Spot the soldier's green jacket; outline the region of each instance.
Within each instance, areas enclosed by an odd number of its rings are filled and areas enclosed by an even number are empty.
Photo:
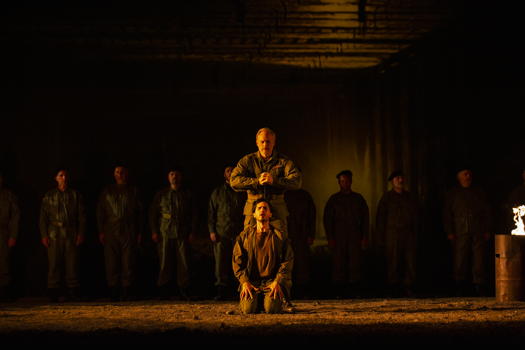
[[[214,190],[210,197],[208,205],[208,229],[210,233],[214,232],[218,234],[219,236],[234,239],[243,229],[243,209],[246,199],[245,193],[237,192],[233,190],[229,184],[225,182]]]
[[[443,217],[445,232],[448,234],[460,235],[465,234],[475,234],[479,235],[490,232],[492,228],[492,218],[490,206],[486,195],[483,190],[477,187],[464,188],[457,186],[447,192],[444,207]]]
[[[18,234],[18,229],[20,214],[17,197],[9,190],[5,188],[0,188],[0,237],[7,237],[16,239]]]
[[[259,283],[258,279],[257,262],[255,254],[256,248],[256,225],[246,227],[244,231],[236,238],[233,251],[232,264],[234,274],[242,286],[243,282],[249,282],[255,285]],[[272,271],[273,281],[277,281],[281,287],[286,289],[289,294],[292,283],[292,274],[294,255],[289,239],[284,236],[279,230],[273,228],[271,232],[272,245],[275,255],[271,257],[270,263],[273,265]]]
[[[367,203],[360,193],[352,192],[347,194],[339,192],[332,195],[329,199],[325,207],[323,221],[327,239],[343,239],[348,236],[355,238],[362,239],[368,236],[369,228],[369,211]]]
[[[143,209],[138,190],[135,186],[127,185],[120,185],[114,184],[106,187],[101,194],[97,206],[97,220],[99,232],[108,235],[127,235],[134,237],[142,233],[143,226]]]
[[[244,210],[244,215],[251,215],[253,211],[252,208],[254,200],[250,199],[251,195],[263,195],[269,198],[275,195],[282,195],[282,198],[277,201],[270,201],[274,209],[274,218],[276,215],[280,218],[286,218],[288,213],[284,199],[284,191],[291,190],[300,188],[302,183],[302,174],[298,167],[287,157],[275,151],[270,159],[264,160],[258,151],[244,156],[233,170],[231,175],[230,182],[231,187],[237,191],[247,191],[248,197]],[[270,173],[273,178],[273,185],[260,186],[258,179],[264,171]]]
[[[394,237],[399,234],[414,235],[417,233],[418,221],[418,207],[417,200],[409,192],[405,191],[399,193],[393,190],[390,190],[383,194],[378,204],[376,215],[376,234],[379,242],[384,243],[396,238]]]
[[[149,218],[150,228],[152,232],[161,234],[163,238],[172,238],[185,239],[192,233],[196,232],[197,226],[197,212],[195,202],[191,192],[187,189],[172,190],[169,186],[157,192],[149,209]]]
[[[85,209],[82,195],[74,189],[68,188],[64,191],[55,188],[48,191],[44,196],[41,203],[39,223],[41,236],[43,238],[49,237],[53,239],[58,238],[72,238],[85,233],[85,223],[86,225]]]

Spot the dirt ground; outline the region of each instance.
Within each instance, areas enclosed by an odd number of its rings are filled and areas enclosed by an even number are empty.
[[[106,302],[93,302],[49,304],[44,300],[19,300],[15,302],[0,304],[0,340],[9,342],[42,344],[57,343],[85,343],[154,344],[168,343],[217,344],[304,344],[435,344],[522,344],[525,340],[525,302],[498,303],[494,298],[420,298],[413,299],[306,300],[294,302],[294,307],[279,315],[256,314],[252,315],[240,315],[236,302],[189,301],[158,301],[154,300],[112,303]]]

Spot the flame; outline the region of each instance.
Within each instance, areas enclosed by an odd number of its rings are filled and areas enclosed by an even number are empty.
[[[525,216],[525,205],[524,205],[517,207],[513,208],[514,217],[514,221],[516,225],[516,228],[510,233],[513,235],[525,235],[525,225],[522,219],[523,216]]]

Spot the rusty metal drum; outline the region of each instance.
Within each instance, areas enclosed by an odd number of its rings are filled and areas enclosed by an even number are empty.
[[[497,302],[520,301],[524,300],[524,284],[525,280],[523,275],[525,271],[524,264],[524,247],[525,237],[507,234],[495,235],[495,293]]]

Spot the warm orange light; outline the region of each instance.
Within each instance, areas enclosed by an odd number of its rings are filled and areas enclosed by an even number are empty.
[[[515,225],[516,223],[516,228],[512,231],[512,235],[525,235],[525,226],[522,217],[525,216],[525,205],[524,205],[517,207],[513,208],[514,217]]]

